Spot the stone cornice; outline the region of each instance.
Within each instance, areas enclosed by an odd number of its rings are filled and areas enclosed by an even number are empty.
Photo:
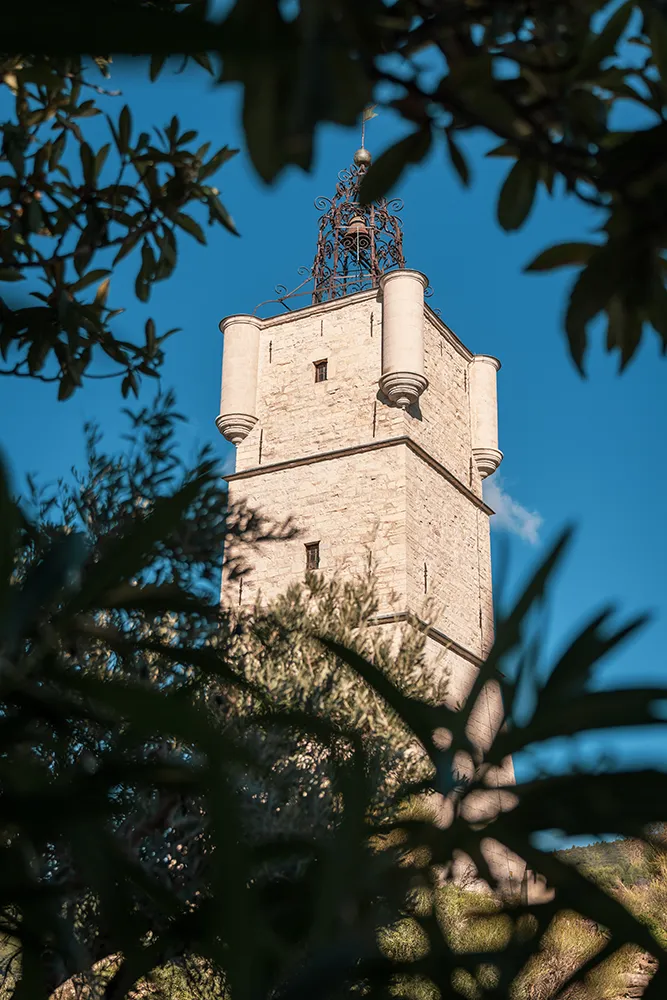
[[[314,453],[296,458],[249,468],[223,477],[228,482],[234,482],[292,468],[324,462],[353,455],[404,445],[445,479],[480,510],[490,516],[495,513],[488,505],[453,474],[408,436],[397,436],[339,449]]]
[[[471,362],[475,356],[462,342],[456,335],[432,309],[426,302],[425,305],[425,313],[431,321],[440,334],[467,362]]]
[[[381,300],[381,293],[379,289],[374,288],[324,302],[309,305],[270,317],[264,318],[253,315],[243,316],[243,320],[254,320],[261,329],[280,326],[304,315],[316,316],[343,308],[352,302],[361,302],[367,300]],[[438,331],[468,363],[473,359],[474,355],[425,301],[424,308],[424,313]],[[226,317],[218,324],[221,330],[230,317]]]
[[[311,315],[316,316],[343,308],[351,302],[358,302],[368,300],[378,300],[379,290],[374,288],[352,294],[347,296],[309,305],[270,317],[264,318],[253,316],[253,318],[258,320],[262,329],[282,325],[305,315]]]
[[[423,630],[427,636],[435,641],[444,648],[449,650],[479,668],[484,661],[479,656],[449,637],[439,629],[429,624],[410,612],[406,610],[405,611],[376,614],[368,622],[373,625],[380,625],[405,622],[411,622],[418,628]]]

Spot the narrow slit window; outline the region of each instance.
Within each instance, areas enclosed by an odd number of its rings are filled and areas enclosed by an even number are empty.
[[[306,556],[306,569],[310,571],[318,569],[320,565],[320,542],[313,542],[305,544]]]
[[[323,359],[314,363],[315,375],[315,382],[317,383],[325,381],[328,379],[328,359]]]

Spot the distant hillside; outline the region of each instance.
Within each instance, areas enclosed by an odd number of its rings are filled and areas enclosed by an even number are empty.
[[[620,884],[626,887],[642,886],[656,877],[661,866],[657,864],[656,849],[640,839],[619,839],[613,841],[593,843],[556,852],[557,856],[578,868],[582,873],[608,888]],[[663,848],[667,848],[667,824],[661,824],[649,831],[655,843]]]
[[[642,841],[631,839],[620,839],[608,842],[597,842],[556,852],[559,857],[578,868],[582,873],[606,888],[611,888],[620,883],[627,887],[640,886],[654,877],[654,849]]]

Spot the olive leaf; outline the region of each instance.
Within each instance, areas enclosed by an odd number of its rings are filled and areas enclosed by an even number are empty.
[[[412,133],[381,154],[364,175],[359,188],[359,199],[362,204],[367,204],[385,196],[397,182],[408,164],[420,162],[430,150],[432,138],[430,129],[426,128]]]
[[[537,160],[520,158],[512,167],[501,189],[498,201],[497,212],[498,221],[504,230],[511,231],[519,229],[526,219],[532,208],[536,192],[539,177]]]

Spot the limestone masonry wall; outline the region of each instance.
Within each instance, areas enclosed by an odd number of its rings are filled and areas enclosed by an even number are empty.
[[[408,451],[406,471],[407,515],[406,543],[407,552],[408,606],[416,611],[430,601],[434,616],[433,621],[446,635],[482,659],[486,654],[493,629],[492,616],[488,516],[418,455]]]
[[[261,437],[261,465],[366,442],[373,438],[373,422],[377,407],[376,395],[381,363],[381,306],[375,291],[336,301],[331,305],[305,310],[295,316],[281,317],[265,326],[260,335],[257,424],[237,451],[237,472],[260,464],[259,446]],[[383,432],[400,433],[402,411],[395,410],[393,420],[384,420]],[[325,359],[328,363],[328,380],[316,383],[314,377],[314,363]]]
[[[230,501],[242,500],[278,521],[292,515],[302,534],[295,541],[262,545],[252,556],[253,570],[237,594],[226,594],[225,600],[252,603],[260,592],[267,600],[304,576],[306,542],[319,541],[322,573],[361,572],[372,559],[387,611],[410,612],[425,617],[443,633],[475,657],[484,658],[491,644],[493,629],[488,514],[481,501],[481,481],[473,457],[469,370],[473,356],[428,308],[423,309],[424,368],[429,384],[417,403],[405,410],[391,404],[377,387],[382,369],[382,294],[375,289],[261,322],[257,386],[257,423],[237,449],[236,474],[230,477]],[[315,363],[327,360],[327,379],[315,382]],[[419,451],[388,442],[398,437],[416,442]],[[315,462],[312,457],[342,450],[360,449]]]
[[[271,600],[290,585],[303,579],[305,568],[305,542],[320,542],[320,570],[328,575],[343,574],[348,576],[365,573],[371,558],[375,567],[383,613],[404,610],[406,606],[406,493],[405,484],[406,447],[398,446],[270,472],[230,483],[230,501],[244,501],[279,520],[294,515],[301,536],[288,541],[262,543],[252,555],[253,570],[244,579],[241,595],[242,603],[250,605],[257,599],[260,589],[264,600]],[[238,603],[239,594],[237,589],[223,593],[230,604]]]
[[[445,335],[445,329],[427,309],[424,315],[425,371],[430,384],[417,403],[406,411],[390,404],[378,387],[382,363],[382,303],[378,292],[373,290],[263,322],[260,334],[256,424],[237,448],[236,472],[313,454],[398,436],[409,436],[481,498],[481,483],[472,456],[468,368],[471,355]],[[314,363],[327,359],[327,380],[315,383]]]
[[[430,385],[419,400],[420,415],[417,419],[406,413],[406,422],[410,436],[476,494],[481,497],[481,482],[472,458],[472,448],[468,370],[469,362],[444,334],[436,318],[429,312],[425,312],[424,323],[425,373]]]
[[[471,382],[472,355],[427,307],[423,312],[424,373],[429,385],[407,410],[391,404],[378,387],[382,371],[382,294],[375,289],[260,322],[255,424],[237,448],[236,473],[229,477],[231,503],[242,501],[279,522],[292,516],[300,534],[290,541],[263,543],[247,555],[253,569],[240,581],[223,585],[223,602],[250,608],[260,597],[268,602],[305,577],[307,543],[319,542],[320,573],[348,578],[374,568],[384,623],[377,626],[392,635],[408,615],[415,615],[433,626],[426,647],[427,668],[435,668],[446,680],[446,701],[451,707],[464,703],[494,639],[488,507],[482,503],[482,484],[473,448]],[[468,734],[477,746],[489,746],[503,719],[499,686],[491,684],[483,691],[469,721]],[[505,880],[520,877],[522,864],[492,842],[487,852],[493,869]],[[511,760],[492,777],[492,785],[514,781]],[[327,360],[327,379],[315,382],[315,363]],[[491,790],[484,811],[500,794]]]

